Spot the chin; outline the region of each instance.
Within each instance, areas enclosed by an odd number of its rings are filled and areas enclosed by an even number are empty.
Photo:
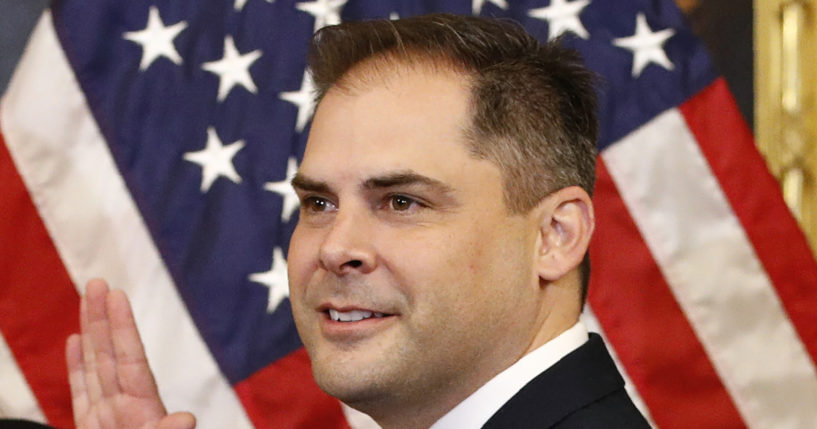
[[[313,362],[313,375],[318,385],[323,391],[350,406],[365,413],[374,404],[381,401],[386,397],[383,380],[379,380],[370,366],[362,365],[346,365],[336,362],[328,364],[324,362]]]
[[[382,392],[366,380],[362,379],[358,376],[353,378],[339,376],[336,373],[331,376],[326,376],[315,374],[315,378],[318,385],[323,391],[343,402],[351,407],[364,412],[371,407],[372,403],[383,397]]]

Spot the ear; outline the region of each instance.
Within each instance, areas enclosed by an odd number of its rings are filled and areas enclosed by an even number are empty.
[[[586,254],[595,225],[593,207],[590,196],[581,187],[571,186],[555,191],[540,202],[536,209],[539,215],[540,237],[537,261],[538,274],[543,280],[552,281],[560,279],[580,264]]]

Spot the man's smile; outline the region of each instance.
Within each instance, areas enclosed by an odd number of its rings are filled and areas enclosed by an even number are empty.
[[[355,342],[368,338],[386,329],[396,321],[398,315],[360,306],[328,306],[319,307],[319,325],[325,339],[334,342],[346,343],[350,341]]]
[[[322,319],[326,322],[332,325],[348,325],[346,326],[367,324],[362,322],[368,322],[372,323],[392,318],[397,315],[387,311],[381,307],[377,308],[373,306],[349,305],[323,304],[318,308],[318,312],[323,315]]]
[[[374,317],[375,318],[380,318],[384,317],[384,313],[361,310],[342,311],[331,309],[329,309],[328,312],[330,319],[337,322],[355,322]]]

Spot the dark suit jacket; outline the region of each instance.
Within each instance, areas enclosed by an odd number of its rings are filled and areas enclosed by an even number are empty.
[[[4,418],[0,418],[0,429],[55,429],[51,426],[31,421],[19,419]]]
[[[486,429],[599,428],[609,429],[624,428],[649,428],[650,426],[631,401],[624,388],[624,383],[600,336],[590,333],[590,339],[580,347],[567,355],[551,367],[533,379],[495,413],[482,428]]]

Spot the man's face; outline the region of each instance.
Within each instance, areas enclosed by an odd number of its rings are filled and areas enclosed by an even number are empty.
[[[319,105],[295,186],[302,204],[299,222],[291,239],[288,259],[291,303],[297,327],[311,359],[316,380],[324,390],[355,407],[374,415],[395,406],[403,408],[451,407],[526,352],[542,320],[538,277],[532,268],[536,257],[538,222],[529,215],[509,215],[504,203],[500,169],[489,161],[475,159],[468,151],[462,131],[468,122],[467,94],[463,79],[452,72],[431,71],[420,68],[405,69],[352,92],[331,89]]]

